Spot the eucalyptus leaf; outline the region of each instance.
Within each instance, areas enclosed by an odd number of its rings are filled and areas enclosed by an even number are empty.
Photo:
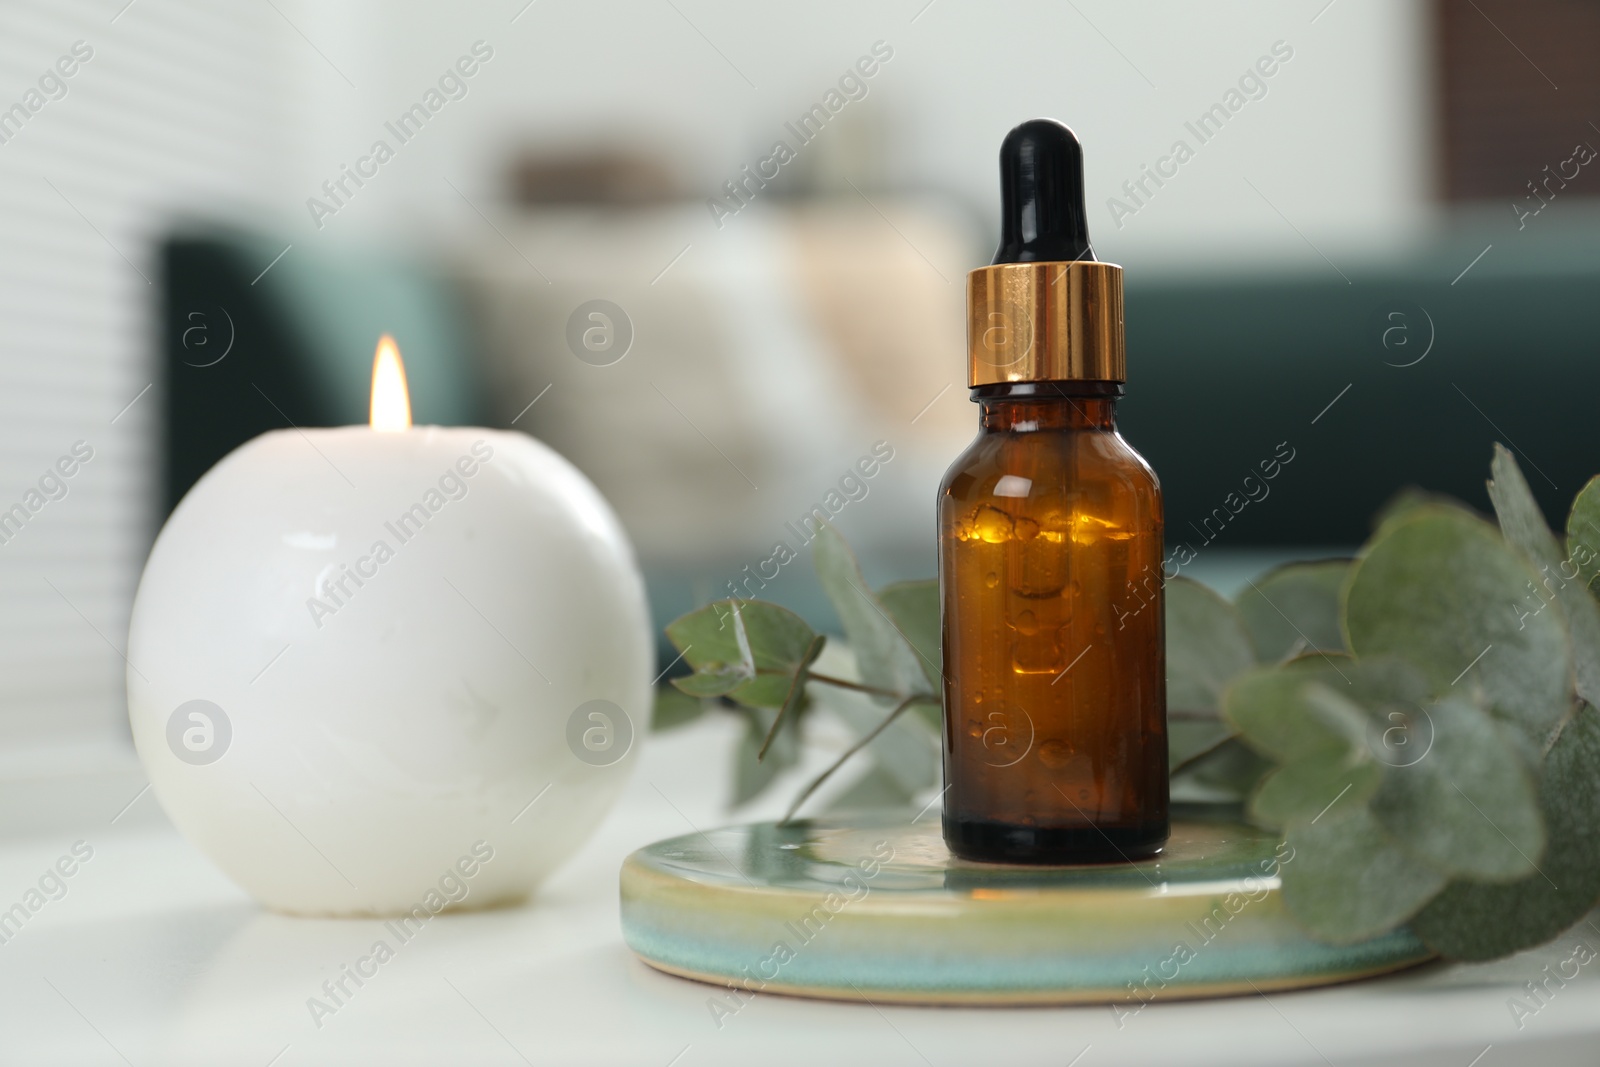
[[[878,591],[878,599],[900,631],[918,654],[928,682],[937,692],[942,683],[942,645],[941,608],[938,580],[931,579],[893,583]]]
[[[1487,484],[1488,493],[1503,535],[1509,544],[1523,552],[1525,557],[1540,563],[1558,560],[1561,554],[1544,518],[1543,514],[1513,456],[1505,447],[1497,443],[1494,447],[1491,463],[1491,477]]]
[[[1586,483],[1574,500],[1568,515],[1566,530],[1568,558],[1578,567],[1581,581],[1592,587],[1596,577],[1600,572],[1600,475]]]
[[[1368,715],[1367,748],[1378,762],[1392,767],[1411,765],[1432,744],[1433,732],[1427,709],[1432,702],[1431,685],[1427,677],[1408,663],[1393,656],[1373,656],[1349,663],[1343,669],[1345,685],[1340,691]]]
[[[1493,885],[1456,880],[1415,917],[1413,929],[1428,945],[1449,958],[1487,961],[1542,944],[1577,922],[1600,901],[1600,810],[1600,713],[1585,705],[1567,724],[1545,761],[1540,786],[1540,804],[1553,845],[1534,873],[1513,884]]]
[[[1320,713],[1306,695],[1309,686],[1317,682],[1338,683],[1340,669],[1330,658],[1310,657],[1279,666],[1256,668],[1241,675],[1230,684],[1224,698],[1224,717],[1251,747],[1280,764],[1321,757],[1340,759],[1347,758],[1351,747],[1349,720]],[[1353,665],[1346,663],[1342,669],[1347,675],[1353,671]]]
[[[1240,677],[1228,691],[1226,712],[1245,742],[1282,765],[1262,781],[1248,808],[1254,822],[1275,828],[1316,818],[1336,799],[1363,805],[1375,793],[1385,773],[1383,765],[1399,765],[1433,741],[1422,705],[1428,698],[1428,681],[1414,668],[1389,656],[1357,661],[1345,656],[1304,656],[1278,667],[1262,668]]]
[[[1394,518],[1381,529],[1352,570],[1344,591],[1344,624],[1349,648],[1359,657],[1393,654],[1423,670],[1436,693],[1447,693],[1458,683],[1482,688],[1493,714],[1515,728],[1523,756],[1534,759],[1569,707],[1572,669],[1566,633],[1555,613],[1519,614],[1519,604],[1536,574],[1491,525],[1458,509],[1423,503]]]
[[[662,732],[676,729],[695,721],[702,717],[706,709],[706,702],[673,686],[667,685],[655,688],[650,728],[653,732]]]
[[[1382,779],[1382,767],[1366,758],[1363,751],[1345,760],[1324,753],[1275,769],[1265,777],[1249,800],[1248,811],[1253,822],[1279,830],[1298,823],[1311,823],[1337,803],[1364,805],[1377,790]]]
[[[1393,841],[1366,807],[1341,801],[1318,821],[1291,826],[1285,839],[1293,851],[1280,867],[1284,904],[1304,929],[1321,939],[1338,944],[1355,942],[1387,932],[1410,918],[1446,885],[1446,877],[1412,856]]]
[[[1252,673],[1229,690],[1229,718],[1240,724],[1245,740],[1278,758],[1282,765],[1262,779],[1247,808],[1253,821],[1278,829],[1298,822],[1312,822],[1346,795],[1351,804],[1364,804],[1378,787],[1383,772],[1368,750],[1369,722],[1367,712],[1341,692],[1329,685],[1339,683],[1331,660],[1304,660],[1291,667],[1269,668]]]
[[[1428,702],[1432,696],[1432,686],[1427,676],[1406,661],[1394,656],[1370,655],[1357,660],[1340,657],[1327,657],[1330,670],[1322,679],[1379,720],[1385,719],[1383,711],[1392,707],[1406,707],[1415,710],[1416,704]]]
[[[1339,621],[1339,591],[1351,565],[1350,559],[1286,564],[1249,583],[1236,597],[1237,606],[1260,663],[1274,663],[1302,651],[1344,652],[1344,641]]]
[[[681,693],[698,700],[726,695],[750,680],[752,675],[736,667],[720,665],[711,669],[701,671],[672,680],[670,685]]]
[[[931,685],[924,661],[891,618],[878,598],[867,586],[855,557],[842,536],[832,525],[822,524],[813,543],[813,563],[824,590],[837,612],[857,661],[862,680],[869,685],[898,693],[932,693],[938,691]]]
[[[918,654],[927,680],[935,693],[942,690],[942,610],[937,579],[893,583],[878,590],[878,598],[896,625]],[[936,732],[942,728],[941,707],[935,703],[922,703],[910,711]]]
[[[1310,681],[1301,692],[1300,696],[1305,705],[1308,721],[1315,723],[1319,734],[1341,740],[1343,753],[1350,759],[1369,759],[1367,746],[1370,729],[1366,710],[1347,695],[1354,690],[1354,682],[1347,678],[1344,685],[1336,689],[1331,679]]]
[[[1532,778],[1521,760],[1506,757],[1510,747],[1504,727],[1471,702],[1451,697],[1428,709],[1433,734],[1431,748],[1412,765],[1388,767],[1371,808],[1392,839],[1433,867],[1454,876],[1502,883],[1531,874],[1545,847],[1546,837]]]
[[[1593,706],[1600,705],[1600,606],[1588,592],[1574,559],[1564,559],[1561,547],[1546,524],[1544,517],[1512,454],[1498,443],[1495,447],[1488,490],[1505,539],[1540,573],[1538,588],[1530,586],[1523,598],[1523,611],[1543,612],[1553,602],[1566,624],[1570,636],[1576,694]]]
[[[667,635],[696,673],[672,681],[683,692],[696,696],[726,695],[744,706],[780,709],[791,693],[793,679],[808,661],[818,636],[801,617],[779,606],[762,601],[722,600],[678,618],[666,628]]]
[[[1221,693],[1230,679],[1255,664],[1255,655],[1243,622],[1236,607],[1204,584],[1180,576],[1165,582],[1165,598],[1168,708],[1218,713]]]
[[[1165,583],[1165,634],[1166,640],[1169,767],[1180,768],[1225,741],[1234,731],[1220,717],[1220,693],[1231,677],[1252,665],[1255,658],[1243,622],[1234,606],[1210,588],[1180,576]]]

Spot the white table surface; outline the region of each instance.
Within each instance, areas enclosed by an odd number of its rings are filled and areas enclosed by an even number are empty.
[[[288,919],[262,912],[165,823],[129,756],[107,755],[90,771],[65,780],[42,760],[0,782],[0,867],[0,908],[8,907],[77,839],[93,845],[94,856],[18,934],[0,946],[0,1063],[97,1065],[516,1064],[636,1064],[648,1067],[802,1063],[906,1065],[1388,1064],[1490,1067],[1600,1063],[1600,960],[1586,966],[1518,1029],[1507,1003],[1545,965],[1567,959],[1579,935],[1600,950],[1600,930],[1581,926],[1545,950],[1484,967],[1433,966],[1385,979],[1321,990],[1147,1007],[1121,1026],[1107,1007],[1005,1010],[905,1008],[760,996],[719,1028],[706,1004],[714,988],[655,973],[632,957],[619,936],[617,870],[628,851],[655,840],[730,821],[723,805],[733,724],[721,720],[647,739],[627,794],[596,837],[527,906],[435,918],[319,1029],[306,1006],[324,979],[365,953],[382,931],[379,922]],[[776,797],[744,818],[766,817]]]

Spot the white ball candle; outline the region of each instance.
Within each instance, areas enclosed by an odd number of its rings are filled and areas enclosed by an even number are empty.
[[[562,457],[525,434],[472,428],[410,427],[401,366],[381,353],[375,371],[373,427],[275,431],[252,440],[219,462],[185,496],[156,540],[135,599],[128,650],[129,707],[134,741],[158,799],[180,831],[270,909],[306,914],[416,914],[520,899],[583,841],[617,796],[650,709],[653,648],[644,589],[624,531],[592,483]]]

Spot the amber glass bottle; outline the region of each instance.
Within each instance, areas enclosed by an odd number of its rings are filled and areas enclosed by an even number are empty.
[[[1158,853],[1168,835],[1161,496],[1153,471],[1116,431],[1114,411],[1124,376],[1121,268],[1094,260],[1084,220],[1080,149],[1069,129],[1047,119],[1013,129],[1001,149],[1003,235],[995,263],[969,275],[969,384],[981,410],[980,434],[951,467],[940,486],[938,509],[944,656],[944,834],[951,851],[968,860],[1054,864],[1132,860]]]

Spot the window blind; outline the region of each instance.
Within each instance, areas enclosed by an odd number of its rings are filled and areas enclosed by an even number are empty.
[[[271,6],[175,0],[38,0],[0,5],[0,746],[11,752],[37,745],[113,740],[126,736],[123,685],[128,614],[142,561],[154,533],[161,400],[155,358],[156,247],[163,232],[188,220],[258,211],[269,198],[281,128],[273,82],[288,29]]]

